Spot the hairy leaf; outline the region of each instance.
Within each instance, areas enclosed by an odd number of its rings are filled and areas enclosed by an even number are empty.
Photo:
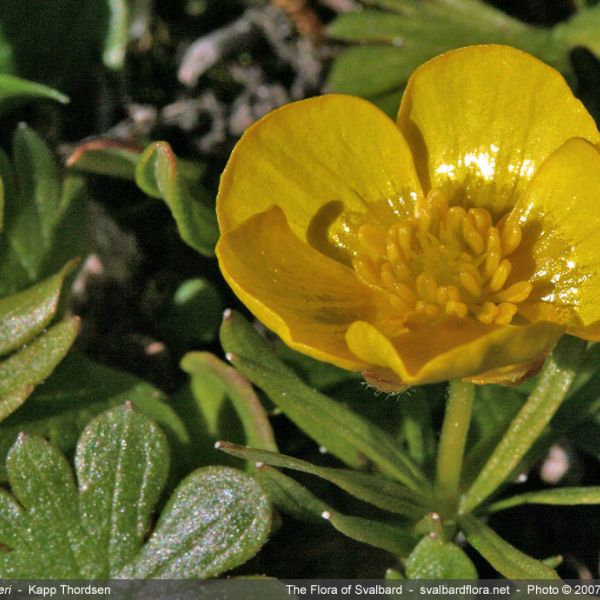
[[[259,485],[250,477],[239,471],[225,467],[207,467],[196,471],[185,479],[178,487],[164,509],[153,535],[133,562],[125,567],[119,576],[138,578],[206,578],[215,576],[244,562],[253,556],[263,544],[269,534],[271,522],[269,504]]]
[[[361,418],[341,404],[309,387],[275,355],[255,329],[238,313],[230,313],[223,323],[221,330],[221,340],[233,363],[244,375],[265,391],[270,398],[285,414],[318,443],[349,465],[355,467],[365,466],[366,460],[372,461],[384,474],[396,479],[417,492],[427,490],[427,483],[419,468],[388,434],[371,423]]]
[[[426,536],[419,543],[412,552],[406,562],[406,578],[411,579],[477,579],[478,575],[474,565],[465,553],[454,542],[446,542],[436,537]]]
[[[509,579],[558,579],[556,572],[542,562],[531,557],[516,549],[478,519],[470,515],[464,515],[459,521],[469,542],[500,574]]]

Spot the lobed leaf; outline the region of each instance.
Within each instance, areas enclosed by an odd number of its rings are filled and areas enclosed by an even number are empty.
[[[29,341],[43,330],[49,323],[56,312],[61,289],[66,275],[71,269],[74,263],[68,263],[60,272],[33,286],[24,291],[0,299],[0,356],[17,349]]]
[[[495,491],[510,475],[541,434],[562,403],[575,377],[585,352],[585,341],[565,335],[558,343],[553,353],[546,363],[536,388],[511,423],[509,428],[487,461],[480,473],[463,498],[462,507],[463,512],[471,512]]]
[[[532,53],[566,73],[570,73],[569,51],[584,39],[589,48],[594,45],[592,41],[594,27],[589,25],[590,15],[582,16],[577,24],[552,31],[526,24],[479,0],[431,0],[424,2],[409,0],[365,0],[374,7],[340,15],[328,26],[328,32],[333,38],[363,44],[348,48],[338,56],[331,70],[328,84],[334,91],[359,95],[370,99],[392,116],[397,112],[398,103],[391,104],[386,96],[394,93],[396,99],[412,72],[419,66],[433,57],[453,49],[474,44],[494,43],[511,45]]]
[[[99,568],[102,573],[112,574],[117,572],[134,557],[141,547],[150,524],[150,518],[167,478],[169,463],[169,452],[164,434],[151,420],[133,410],[131,404],[126,404],[94,419],[83,433],[77,446],[75,461],[80,491],[79,499],[81,522],[88,535],[92,537],[99,555]]]
[[[221,327],[221,341],[233,364],[251,381],[264,390],[272,401],[297,425],[318,443],[353,468],[365,466],[365,459],[372,461],[384,474],[399,481],[414,491],[421,493],[429,489],[425,477],[411,458],[403,452],[388,434],[373,424],[361,418],[347,408],[308,386],[276,356],[256,330],[239,314],[229,312]]]
[[[69,318],[54,326],[44,334],[36,338],[20,352],[11,354],[7,359],[0,363],[0,420],[4,419],[20,405],[32,391],[34,386],[44,381],[64,357],[76,338],[79,328],[79,318]]]
[[[263,466],[258,469],[257,477],[273,503],[284,512],[301,520],[320,521],[326,520],[338,531],[350,538],[388,551],[397,556],[407,556],[410,552],[418,539],[411,529],[405,525],[354,516],[345,515],[334,510],[327,504],[316,497],[299,483],[274,469]]]
[[[267,464],[271,466],[285,468],[312,474],[330,482],[357,498],[384,510],[418,520],[426,513],[427,509],[420,504],[421,498],[403,486],[382,476],[349,470],[319,467],[305,461],[266,450],[258,450],[237,445],[226,442],[218,442],[218,448],[228,453],[250,461]]]
[[[153,534],[137,557],[119,573],[119,577],[138,578],[205,578],[212,577],[241,564],[253,556],[260,548],[269,534],[271,525],[270,505],[257,482],[243,473],[227,467],[207,467],[196,471],[185,479],[178,487],[164,509]]]
[[[0,571],[3,577],[79,579],[151,576],[181,578],[213,576],[240,564],[259,549],[270,529],[270,509],[264,493],[253,479],[233,469],[212,468],[196,471],[179,486],[168,503],[150,540],[144,545],[151,522],[151,516],[166,480],[168,465],[168,449],[162,432],[152,421],[125,405],[107,412],[90,422],[79,440],[75,460],[79,484],[78,490],[71,469],[63,455],[43,438],[22,434],[10,451],[7,461],[9,480],[14,496],[0,490],[0,541],[8,547],[8,552],[0,553]]]
[[[163,427],[171,444],[183,449],[191,442],[185,425],[167,401],[167,397],[155,387],[132,375],[97,363],[80,354],[71,352],[58,366],[49,380],[34,391],[27,403],[0,425],[0,480],[5,478],[4,458],[19,432],[46,437],[62,451],[69,451],[75,448],[79,436],[91,419],[106,410],[129,401],[142,413],[156,421]]]
[[[487,512],[495,512],[521,505],[528,504],[567,505],[596,505],[600,504],[600,486],[591,486],[587,487],[571,487],[543,490],[516,495],[496,502],[487,508]]]
[[[14,502],[5,502],[0,508],[4,514],[0,518],[12,519],[13,528],[18,531],[18,535],[9,535],[4,543],[8,544],[11,551],[8,556],[9,572],[2,575],[18,578],[81,578],[98,576],[95,548],[92,540],[87,538],[79,520],[79,510],[77,492],[71,469],[62,454],[43,439],[21,435],[7,456],[7,469],[12,492],[24,510],[17,512]]]
[[[247,444],[254,447],[276,451],[277,447],[272,429],[265,411],[260,401],[249,383],[242,375],[210,353],[202,352],[186,353],[181,362],[182,369],[192,376],[192,389],[198,402],[202,402],[205,386],[211,386],[226,394],[233,406],[243,426]]]
[[[469,542],[500,574],[509,579],[560,579],[555,571],[541,562],[521,552],[504,540],[478,519],[470,515],[463,515],[460,519],[460,524]]]

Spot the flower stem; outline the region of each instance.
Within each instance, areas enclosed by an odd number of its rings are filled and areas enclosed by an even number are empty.
[[[437,490],[438,498],[444,508],[443,513],[447,510],[453,511],[457,504],[464,452],[471,416],[475,389],[473,384],[457,380],[450,382],[449,395],[438,449],[437,468]]]

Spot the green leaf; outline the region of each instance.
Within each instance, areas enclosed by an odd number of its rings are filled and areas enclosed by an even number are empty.
[[[466,554],[454,542],[445,542],[438,537],[425,536],[414,549],[406,561],[406,579],[460,579],[469,580],[478,578],[476,568]]]
[[[600,5],[596,5],[581,10],[575,13],[571,18],[564,22],[558,24],[553,30],[553,34],[558,43],[567,45],[570,47],[585,47],[594,54],[596,58],[600,58],[600,42],[598,34],[600,27]]]
[[[271,518],[269,503],[256,481],[243,473],[227,467],[210,467],[198,470],[186,478],[178,487],[164,509],[153,534],[137,557],[119,573],[119,577],[136,578],[206,578],[216,576],[241,564],[253,556],[261,547],[270,532]]]
[[[262,337],[241,315],[231,312],[224,321],[221,330],[221,341],[233,364],[251,381],[264,390],[273,402],[295,423],[319,444],[352,467],[364,467],[366,459],[373,462],[384,474],[401,482],[416,492],[424,492],[429,488],[424,476],[411,458],[403,452],[388,434],[371,423],[359,417],[347,408],[304,384],[291,369],[278,359]]]
[[[473,44],[495,43],[506,44],[526,50],[565,72],[570,72],[569,51],[575,44],[569,42],[566,35],[555,35],[548,29],[527,25],[480,0],[431,0],[427,1],[369,0],[376,9],[367,9],[338,16],[327,29],[333,38],[367,44],[348,48],[337,57],[330,74],[329,85],[335,91],[360,95],[370,98],[397,91],[403,88],[410,74],[420,65],[443,52]]]
[[[211,354],[204,352],[193,352],[184,356],[181,363],[182,369],[192,376],[192,387],[198,402],[202,402],[203,391],[207,385],[221,390],[230,400],[243,426],[247,444],[254,447],[269,450],[278,450],[270,423],[262,405],[248,381],[234,369],[221,361]]]
[[[97,2],[81,2],[77,0],[56,0],[50,3],[45,0],[28,0],[24,2],[0,2],[0,59],[0,69],[12,72],[20,76],[64,89],[80,92],[93,82],[100,66],[98,59],[109,30],[112,26],[109,0],[101,0]]]
[[[269,467],[261,466],[257,472],[257,476],[262,486],[267,492],[272,502],[284,512],[301,520],[321,521],[325,520],[341,533],[354,540],[387,550],[397,556],[407,556],[414,546],[418,538],[411,530],[404,525],[342,514],[332,508],[327,504],[316,497],[296,481]]]
[[[94,541],[98,554],[98,570],[104,574],[116,574],[126,563],[133,559],[143,544],[145,535],[149,528],[151,515],[167,479],[169,460],[169,453],[165,437],[157,426],[146,417],[132,410],[131,403],[97,417],[86,429],[78,442],[75,462],[80,489],[79,503],[82,525]]]
[[[66,166],[83,172],[98,175],[103,175],[131,181],[135,179],[135,167],[142,151],[139,147],[116,140],[101,138],[97,138],[80,143],[66,160]]]
[[[265,496],[254,480],[236,470],[215,468],[196,471],[179,486],[160,517],[156,530],[144,546],[153,510],[165,483],[168,466],[168,449],[162,432],[152,421],[125,405],[103,414],[88,425],[79,442],[75,458],[79,485],[78,490],[71,469],[62,454],[43,438],[21,435],[9,453],[7,467],[14,498],[0,490],[0,541],[11,550],[0,554],[0,570],[4,577],[44,579],[54,578],[67,579],[164,576],[185,578],[214,576],[243,562],[260,548],[270,529],[270,510]]]
[[[44,334],[36,338],[20,352],[14,353],[0,364],[0,421],[5,418],[18,407],[21,402],[25,400],[34,387],[45,380],[64,357],[76,338],[79,328],[79,318],[69,318],[54,326]]]
[[[7,469],[13,494],[23,508],[17,516],[14,503],[3,504],[0,508],[4,513],[0,519],[7,518],[6,509],[12,514],[13,527],[19,532],[2,540],[12,550],[6,557],[7,564],[3,570],[3,575],[18,578],[84,578],[97,576],[101,573],[96,567],[96,555],[94,541],[87,537],[79,519],[79,508],[77,490],[70,467],[64,457],[46,441],[40,438],[21,435],[7,456]]]
[[[335,61],[329,76],[328,85],[337,92],[368,97],[381,95],[403,86],[414,69],[421,61],[417,58],[410,56],[402,49],[390,46],[361,46],[348,48]],[[361,72],[361,77],[356,77],[357,72]]]
[[[8,571],[15,577],[52,578],[107,578],[140,549],[149,526],[151,512],[163,487],[168,467],[168,449],[162,433],[149,419],[124,406],[104,414],[90,423],[81,438],[75,458],[79,485],[77,490],[71,469],[62,454],[42,438],[21,434],[8,455],[7,466],[12,493],[24,508],[18,511],[8,495],[0,505],[0,522],[7,522],[11,527],[0,527],[0,538],[11,550],[6,559]]]
[[[306,522],[323,523],[322,513],[333,509],[296,481],[273,468],[263,465],[257,468],[255,477],[267,494],[272,504],[284,513],[298,520]]]
[[[74,265],[70,263],[58,273],[22,292],[0,299],[0,356],[17,349],[29,341],[43,330],[49,323],[56,312],[61,289],[66,275]]]
[[[60,200],[60,185],[58,180],[56,163],[50,150],[40,136],[32,129],[23,124],[16,131],[13,147],[15,167],[22,197],[30,199],[35,209],[35,215],[43,241],[46,245],[50,236],[50,231]]]
[[[212,342],[218,334],[223,310],[222,301],[219,293],[215,286],[207,280],[202,278],[192,278],[181,283],[177,288],[160,326],[165,332],[165,337],[172,339],[175,344],[196,347],[200,344],[206,344]]]
[[[416,543],[416,536],[404,525],[390,523],[362,517],[345,515],[335,512],[325,511],[322,516],[333,525],[335,529],[352,539],[387,551],[398,557],[405,557],[410,553]]]
[[[473,442],[468,449],[463,468],[463,483],[471,484],[480,473],[491,454],[510,426],[511,422],[525,402],[527,397],[517,388],[494,385],[477,386],[475,401],[473,409],[472,430],[470,434],[473,438]]]
[[[600,504],[600,486],[591,486],[589,487],[570,487],[536,491],[513,496],[496,502],[489,506],[487,512],[495,512],[521,505],[528,504],[567,505],[596,505]]]
[[[23,103],[33,99],[47,99],[56,101],[62,104],[68,104],[69,98],[55,89],[5,73],[0,73],[0,116],[4,115],[16,107]]]
[[[219,442],[218,448],[232,455],[251,461],[308,473],[329,481],[355,497],[379,508],[393,513],[403,515],[415,520],[420,520],[428,510],[419,504],[420,498],[402,485],[378,475],[363,473],[349,470],[319,467],[302,460],[273,452],[248,448],[225,442]]]
[[[109,11],[109,19],[106,36],[104,41],[103,58],[104,64],[111,69],[118,70],[122,69],[124,62],[127,45],[129,38],[130,12],[128,0],[107,0]]]
[[[182,238],[188,245],[202,254],[208,256],[214,255],[214,246],[218,238],[219,232],[214,211],[200,202],[198,198],[193,197],[189,186],[182,174],[176,157],[168,143],[164,142],[155,142],[148,147],[139,158],[136,168],[135,177],[137,185],[146,193],[152,197],[164,200],[170,209]]]
[[[476,518],[470,515],[465,515],[460,518],[460,524],[463,529],[468,541],[500,574],[509,579],[560,579],[555,571],[541,562],[521,552],[504,540],[488,527]]]
[[[141,412],[159,423],[165,431],[172,446],[185,455],[190,441],[185,425],[168,403],[165,395],[156,388],[131,374],[98,364],[82,355],[71,352],[56,369],[50,379],[36,389],[24,406],[0,425],[0,480],[5,479],[4,458],[19,432],[46,437],[62,451],[71,451],[76,445],[79,436],[90,420],[107,409],[130,401]]]
[[[291,367],[307,384],[320,390],[337,386],[349,382],[361,381],[361,377],[358,373],[345,370],[328,363],[323,362],[291,349],[291,348],[278,339],[273,346],[273,350],[277,356],[287,365]]]
[[[71,176],[60,183],[54,158],[44,141],[32,130],[23,125],[17,130],[14,140],[14,169],[4,155],[0,155],[0,172],[5,184],[5,214],[4,231],[0,246],[0,296],[22,289],[59,270],[65,263],[84,252],[88,241],[86,192],[83,180],[79,177]]]
[[[558,343],[554,351],[547,361],[536,388],[512,422],[509,428],[476,479],[463,498],[462,505],[463,512],[471,512],[495,491],[511,474],[521,460],[543,432],[546,426],[554,415],[567,394],[584,356],[585,341],[565,335]]]

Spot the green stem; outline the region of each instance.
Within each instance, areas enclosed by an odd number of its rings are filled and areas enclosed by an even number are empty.
[[[521,461],[541,435],[567,395],[572,383],[578,372],[584,356],[587,344],[584,340],[565,335],[559,340],[552,354],[547,360],[536,387],[510,425],[505,434],[489,458],[475,481],[462,499],[461,513],[467,513],[473,511],[511,477]]]
[[[437,491],[439,500],[444,508],[451,511],[456,508],[458,497],[464,452],[469,427],[471,418],[474,395],[474,384],[458,381],[450,381],[449,395],[438,449],[437,468]]]

